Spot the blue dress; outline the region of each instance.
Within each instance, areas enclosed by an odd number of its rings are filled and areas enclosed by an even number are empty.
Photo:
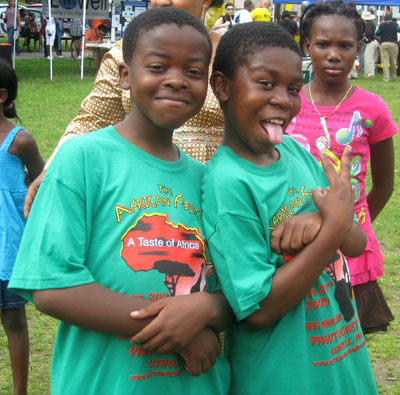
[[[0,148],[0,280],[9,280],[11,275],[26,221],[23,214],[24,199],[26,194],[27,188],[25,184],[25,176],[24,165],[20,158],[9,153],[8,150],[18,132],[24,128],[15,126],[9,133],[3,142]]]

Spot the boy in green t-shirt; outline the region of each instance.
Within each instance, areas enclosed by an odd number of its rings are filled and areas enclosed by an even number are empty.
[[[170,7],[150,10],[134,19],[125,30],[123,46],[124,63],[119,66],[122,87],[131,91],[132,108],[128,117],[119,124],[71,140],[62,147],[47,172],[30,215],[9,288],[31,300],[39,310],[61,320],[54,349],[51,383],[51,394],[149,394],[162,391],[181,394],[227,394],[230,386],[230,368],[225,358],[219,355],[220,345],[215,332],[225,328],[230,322],[231,314],[228,304],[218,289],[214,271],[207,257],[202,228],[201,194],[200,187],[205,166],[187,156],[172,143],[173,130],[201,110],[207,92],[211,42],[207,31],[200,21],[186,11]],[[154,319],[133,319],[131,313],[157,300],[165,300],[164,306]],[[129,343],[129,338],[145,327],[159,333],[154,340],[148,344]]]
[[[223,142],[207,165],[203,183],[203,221],[209,247],[221,287],[238,321],[229,328],[225,346],[232,370],[231,394],[337,394],[350,393],[375,394],[376,390],[364,337],[358,319],[346,261],[339,248],[349,257],[361,254],[366,244],[365,235],[354,221],[354,199],[349,176],[350,146],[344,150],[340,174],[336,173],[325,154],[321,154],[322,168],[306,150],[283,132],[291,120],[301,110],[300,92],[302,87],[301,56],[297,44],[283,28],[274,24],[255,22],[236,26],[221,38],[213,64],[211,84],[224,112],[225,126]],[[307,234],[311,228],[292,225],[307,218],[316,223],[316,229]],[[276,252],[293,252],[292,242],[295,247],[306,245],[293,258]]]

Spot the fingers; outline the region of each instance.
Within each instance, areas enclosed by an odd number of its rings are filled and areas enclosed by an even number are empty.
[[[271,247],[275,252],[279,254],[282,253],[280,246],[281,238],[284,232],[285,228],[285,224],[283,223],[281,223],[275,228],[271,234],[271,238],[270,243],[271,241]]]
[[[142,319],[152,317],[159,314],[159,312],[163,309],[165,304],[161,302],[163,302],[163,300],[147,305],[139,310],[131,312],[131,317],[135,319]]]
[[[130,338],[131,343],[137,343],[143,345],[143,348],[147,344],[151,347],[151,346],[155,347],[159,347],[160,345],[156,338],[160,331],[160,329],[156,321],[153,321],[144,328],[133,336]],[[154,350],[154,348],[150,349],[151,348],[145,348],[146,349],[150,350]],[[153,339],[153,342],[150,341]]]
[[[352,148],[349,144],[348,146],[346,146],[342,154],[341,160],[340,173],[339,172],[340,177],[347,181],[347,180],[350,181],[350,165]]]

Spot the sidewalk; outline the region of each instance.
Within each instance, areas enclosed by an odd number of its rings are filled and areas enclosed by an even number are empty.
[[[37,50],[36,51],[28,52],[27,53],[25,49],[19,54],[21,55],[16,56],[16,59],[43,59],[44,57],[44,52],[41,52]],[[63,52],[63,57],[66,58],[71,58],[71,54],[70,49],[68,50]],[[53,52],[53,61],[57,61],[58,59],[56,56],[54,50]]]

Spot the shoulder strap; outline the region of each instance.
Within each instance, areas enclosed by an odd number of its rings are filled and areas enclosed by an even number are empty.
[[[0,151],[8,151],[9,148],[13,141],[15,137],[19,131],[24,129],[24,128],[20,126],[16,126],[10,131],[4,140],[0,148]]]

